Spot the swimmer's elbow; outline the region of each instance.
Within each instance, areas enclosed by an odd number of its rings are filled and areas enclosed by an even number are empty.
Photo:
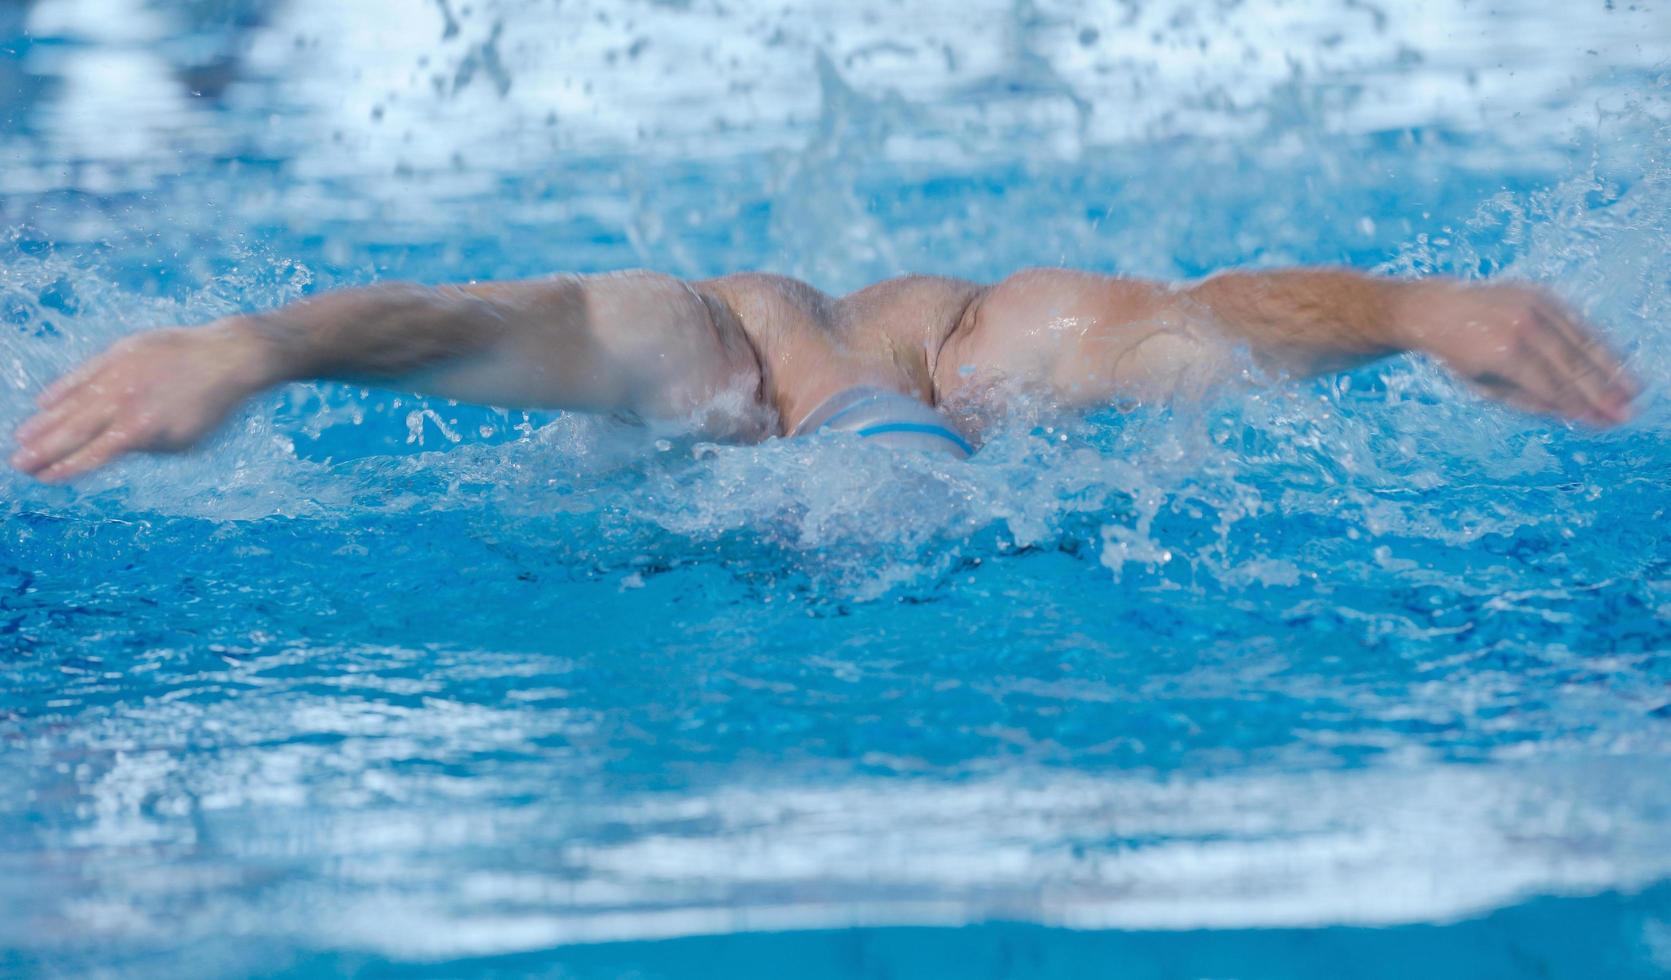
[[[470,401],[509,406],[629,414],[649,420],[683,422],[717,438],[746,438],[759,424],[755,410],[762,368],[726,303],[674,277],[651,272],[628,272],[589,276],[570,276],[436,290],[423,294],[433,304],[470,307],[470,318],[455,314],[446,318],[485,342],[473,356],[443,359],[414,380],[427,392]]]
[[[721,294],[675,278],[648,272],[629,276],[601,278],[587,283],[588,334],[600,369],[591,376],[613,378],[612,392],[601,393],[608,409],[630,411],[642,417],[681,423],[715,438],[746,439],[765,436],[761,407],[762,363],[734,310]]]

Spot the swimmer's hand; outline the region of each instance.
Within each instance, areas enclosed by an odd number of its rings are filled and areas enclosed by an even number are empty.
[[[1555,297],[1535,286],[1509,283],[1466,283],[1439,279],[1400,283],[1391,326],[1397,346],[1427,352],[1486,395],[1522,409],[1608,426],[1627,421],[1638,389],[1618,358],[1603,344],[1592,327]]]
[[[135,451],[174,452],[190,448],[214,430],[244,399],[276,381],[268,348],[243,321],[232,319],[195,329],[164,329],[127,337],[48,387],[37,399],[38,412],[16,431],[18,448],[11,458],[13,467],[47,482],[63,482],[100,467],[120,455]]]

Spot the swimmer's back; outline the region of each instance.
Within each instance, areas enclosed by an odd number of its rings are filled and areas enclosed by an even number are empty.
[[[779,414],[782,434],[797,432],[815,411],[843,392],[859,388],[884,390],[904,394],[931,409],[939,401],[935,385],[935,358],[982,287],[969,281],[916,275],[890,280],[838,299],[787,277],[757,273],[745,273],[697,283],[696,288],[719,298],[738,319],[761,361],[761,399]]]

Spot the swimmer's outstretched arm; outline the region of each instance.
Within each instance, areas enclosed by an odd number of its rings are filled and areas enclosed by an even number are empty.
[[[184,450],[209,434],[246,398],[277,383],[314,378],[360,381],[489,405],[631,412],[647,418],[688,418],[718,437],[755,437],[760,365],[740,325],[723,304],[670,276],[636,272],[455,287],[385,285],[330,293],[264,314],[232,317],[200,328],[158,330],[127,337],[46,389],[38,399],[39,412],[18,429],[13,466],[46,481],[64,481],[103,465],[125,452]]]
[[[1348,368],[1410,349],[1432,355],[1485,394],[1524,409],[1605,425],[1626,421],[1636,389],[1623,366],[1586,322],[1551,294],[1530,284],[1381,278],[1341,269],[1298,268],[1274,271],[1225,273],[1182,286],[1044,268],[1018,273],[982,294],[938,358],[936,380],[944,391],[985,378],[1043,385],[1064,400],[1085,404],[1198,394],[1236,373],[1239,349],[1259,367],[1278,375],[1309,376]]]

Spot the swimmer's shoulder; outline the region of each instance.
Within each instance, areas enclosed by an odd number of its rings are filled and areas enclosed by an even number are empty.
[[[848,295],[841,300],[840,314],[848,333],[867,345],[891,352],[894,360],[907,359],[920,362],[917,368],[925,385],[932,373],[934,360],[969,308],[984,294],[986,287],[973,281],[941,276],[908,275],[883,281]]]
[[[771,273],[740,272],[713,279],[695,281],[691,285],[700,292],[718,299],[740,323],[742,328],[756,344],[770,345],[772,341],[809,331],[828,332],[835,319],[837,303],[835,299],[799,279]]]

